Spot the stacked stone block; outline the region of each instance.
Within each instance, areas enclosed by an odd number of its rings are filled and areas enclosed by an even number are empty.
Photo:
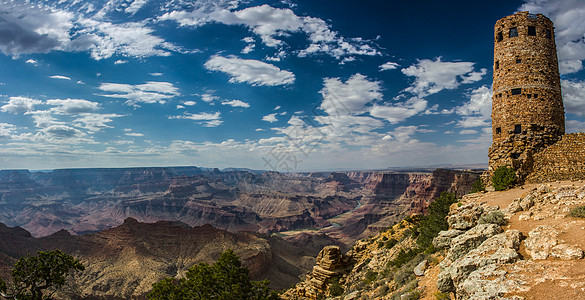
[[[564,110],[562,101],[553,23],[546,17],[541,14],[534,15],[527,12],[519,12],[513,15],[503,18],[496,22],[494,38],[494,63],[492,113],[492,126],[493,142],[489,152],[489,161],[490,173],[498,167],[505,165],[513,167],[522,180],[531,173],[534,166],[533,155],[558,141],[565,132]]]
[[[528,182],[543,182],[563,180],[578,180],[585,179],[585,133],[577,133],[573,134],[565,134],[559,142],[534,155],[534,172],[529,175],[527,179]]]

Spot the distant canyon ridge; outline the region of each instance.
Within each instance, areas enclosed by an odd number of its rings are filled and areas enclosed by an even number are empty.
[[[272,289],[285,289],[297,282],[300,275],[310,271],[320,250],[327,245],[334,244],[346,249],[356,240],[385,229],[408,214],[424,212],[429,203],[446,190],[462,195],[468,193],[481,172],[445,170],[401,172],[373,171],[298,173],[293,174],[242,169],[209,169],[194,167],[171,167],[167,168],[65,169],[46,172],[32,172],[25,170],[0,170],[0,277],[9,278],[11,267],[20,257],[44,250],[60,249],[79,258],[87,269],[75,277],[69,290],[57,295],[59,299],[126,299],[147,294],[153,283],[165,277],[182,277],[191,265],[201,262],[213,263],[225,249],[234,249],[255,280],[270,279]]]
[[[462,195],[469,192],[473,181],[479,176],[479,172],[439,169],[432,171],[401,172],[381,171],[318,172],[314,173],[283,173],[242,169],[214,169],[194,167],[130,168],[61,169],[45,172],[33,172],[26,170],[0,170],[0,222],[10,227],[20,226],[36,237],[46,236],[64,229],[74,235],[98,232],[122,224],[126,218],[131,217],[141,222],[180,221],[191,226],[209,225],[232,232],[247,231],[262,233],[281,233],[287,239],[302,239],[303,234],[299,235],[291,233],[324,234],[345,244],[390,225],[409,213],[423,212],[431,200],[444,191],[451,191]]]

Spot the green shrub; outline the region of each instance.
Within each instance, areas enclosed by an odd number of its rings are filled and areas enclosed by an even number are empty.
[[[228,250],[221,254],[218,260],[212,265],[201,263],[190,268],[187,272],[185,278],[178,279],[172,278],[165,278],[158,282],[153,284],[153,289],[147,296],[148,299],[164,300],[171,299],[175,300],[192,299],[266,299],[278,299],[277,294],[268,288],[268,281],[251,281],[248,276],[249,269],[244,267],[232,250]]]
[[[448,214],[450,205],[457,202],[456,194],[444,192],[428,206],[428,214],[423,217],[418,226],[417,230],[419,234],[417,238],[417,242],[424,250],[432,247],[432,239],[437,236],[439,232],[448,229],[448,225],[445,218]]]
[[[474,193],[481,192],[485,191],[485,188],[481,179],[481,178],[478,177],[474,182],[473,181],[471,193]]]
[[[378,275],[375,271],[369,270],[366,272],[365,279],[365,284],[368,285],[369,285],[376,280]]]
[[[514,169],[507,166],[499,166],[494,172],[492,178],[492,182],[493,186],[496,191],[502,191],[507,189],[515,184],[517,179]]]
[[[332,297],[340,296],[343,294],[344,290],[344,289],[339,282],[339,278],[335,278],[333,281],[332,279],[328,289],[329,293],[329,296]]]
[[[393,238],[392,238],[388,240],[385,245],[386,248],[390,249],[395,246],[398,242],[399,241]]]
[[[433,295],[435,295],[436,300],[451,300],[450,294],[448,293],[437,292]]]
[[[507,220],[505,218],[504,213],[499,210],[495,211],[492,211],[480,217],[478,221],[479,224],[494,224],[502,226],[507,224]]]
[[[575,217],[581,218],[585,218],[585,206],[581,206],[571,209],[571,210],[569,214],[570,216]]]

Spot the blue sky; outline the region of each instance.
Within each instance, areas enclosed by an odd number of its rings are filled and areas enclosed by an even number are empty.
[[[354,169],[486,163],[491,137],[490,123],[493,46],[493,27],[497,19],[521,10],[545,14],[555,22],[568,132],[585,130],[585,0],[470,1],[301,1],[189,0],[0,1],[0,169],[18,168],[41,169],[84,167],[167,166],[242,167],[283,171]]]

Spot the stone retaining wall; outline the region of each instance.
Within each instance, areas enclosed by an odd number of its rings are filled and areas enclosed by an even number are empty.
[[[542,182],[564,180],[580,180],[585,179],[585,133],[575,133],[573,134],[565,134],[558,142],[535,154],[533,158],[533,172],[527,178],[526,182]]]

